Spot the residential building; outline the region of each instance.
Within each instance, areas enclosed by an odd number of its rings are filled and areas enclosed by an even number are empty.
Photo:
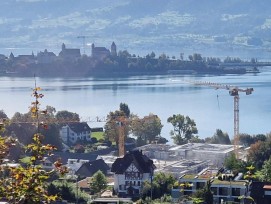
[[[62,164],[66,166],[69,170],[69,174],[73,175],[84,163],[91,162],[100,159],[99,155],[94,153],[83,153],[85,154],[80,153],[60,152],[54,152],[54,154],[53,155],[44,157],[44,159],[40,164],[43,169],[49,171],[54,169],[55,168],[54,163],[57,161],[61,161]]]
[[[107,48],[103,47],[95,47],[95,45],[96,44],[92,43],[92,57],[97,59],[101,59],[100,60],[105,58],[109,56],[110,56],[110,52]]]
[[[74,173],[82,178],[83,176],[84,178],[93,176],[94,174],[100,170],[104,175],[106,175],[108,174],[110,169],[108,165],[105,163],[103,159],[100,159],[96,160],[83,163],[79,169]]]
[[[147,180],[151,181],[155,167],[152,160],[150,159],[139,150],[135,150],[131,151],[124,155],[124,157],[116,159],[112,166],[111,172],[115,173],[114,174],[114,192],[120,197],[127,197],[138,198],[140,197],[141,189],[143,182]]]
[[[222,200],[224,202],[228,201],[235,202],[240,202],[240,196],[244,195],[248,195],[248,181],[244,180],[234,179],[234,176],[232,174],[224,173],[221,176],[217,177],[217,170],[213,170],[207,169],[198,174],[190,174],[184,175],[179,178],[179,185],[184,184],[183,186],[172,190],[173,201],[176,202],[184,195],[188,196],[193,194],[198,190],[204,188],[208,181],[212,182],[211,183],[211,190],[213,193],[213,204],[220,204]]]
[[[46,48],[44,51],[45,52],[39,52],[37,55],[37,62],[40,64],[48,64],[54,62],[56,58],[56,55],[52,52],[48,52]]]
[[[35,64],[36,62],[36,60],[33,51],[31,55],[18,55],[18,56],[14,58],[16,62],[17,65],[22,65],[22,64],[26,65]]]
[[[60,135],[64,143],[69,145],[70,144],[74,144],[78,141],[86,141],[90,142],[91,140],[91,129],[86,122],[73,122],[75,123],[70,123],[63,126],[60,130]]]
[[[59,57],[61,57],[65,59],[66,60],[74,61],[81,57],[80,49],[68,48],[66,48],[66,46],[63,42],[62,47],[62,49],[59,54]]]
[[[259,182],[253,181],[250,186],[250,192],[251,190],[250,196],[254,199],[255,203],[260,204],[270,204],[271,202],[271,182]]]

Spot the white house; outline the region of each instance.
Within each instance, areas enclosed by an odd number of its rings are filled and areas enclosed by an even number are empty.
[[[63,142],[67,144],[74,144],[78,141],[82,140],[83,141],[91,141],[91,129],[86,122],[77,122],[73,123],[70,123],[66,125],[63,126],[60,130],[60,135],[61,137]]]
[[[154,169],[156,168],[152,160],[145,155],[143,155],[141,151],[135,150],[128,153],[122,158],[118,158],[112,165],[111,172],[115,173],[114,174],[114,190],[116,194],[120,197],[139,197],[141,192],[141,188],[144,181],[147,180],[151,181],[153,174]]]

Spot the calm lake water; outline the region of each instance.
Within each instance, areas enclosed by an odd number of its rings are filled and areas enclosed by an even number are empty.
[[[40,101],[42,107],[49,105],[55,107],[57,111],[62,110],[66,110],[78,113],[83,120],[94,120],[97,116],[101,118],[105,117],[109,112],[118,109],[121,102],[128,104],[132,113],[136,114],[142,117],[151,113],[158,115],[161,119],[164,126],[162,130],[162,136],[170,139],[169,133],[172,128],[167,122],[167,118],[174,114],[179,114],[186,115],[195,120],[199,131],[199,136],[203,138],[212,136],[218,128],[232,136],[233,136],[233,97],[229,95],[227,90],[220,89],[216,90],[212,88],[204,86],[197,86],[182,82],[183,80],[206,81],[231,85],[235,85],[241,88],[254,88],[252,95],[245,95],[245,93],[240,93],[240,133],[256,134],[261,133],[265,134],[271,132],[271,108],[270,104],[271,98],[271,72],[266,69],[257,74],[214,76],[207,75],[201,76],[196,75],[188,76],[147,76],[120,78],[70,78],[66,79],[60,78],[36,78],[37,86],[42,87],[42,93],[46,96]],[[1,97],[0,108],[4,110],[10,118],[16,112],[25,113],[33,100],[31,93],[35,83],[34,78],[0,77],[0,93]],[[103,123],[99,123],[89,122],[91,127],[103,126]]]

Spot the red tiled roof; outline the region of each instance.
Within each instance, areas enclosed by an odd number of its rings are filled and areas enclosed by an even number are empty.
[[[265,185],[264,184],[263,189],[271,190],[271,185]]]

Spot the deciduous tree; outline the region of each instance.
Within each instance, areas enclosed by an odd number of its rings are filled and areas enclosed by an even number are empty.
[[[37,164],[43,160],[45,155],[50,154],[55,148],[54,146],[47,144],[43,144],[43,139],[44,137],[39,131],[44,125],[40,123],[39,119],[39,115],[41,112],[39,100],[44,96],[39,93],[40,88],[36,87],[33,90],[33,95],[35,100],[30,107],[32,117],[35,118],[35,123],[38,131],[34,134],[32,143],[28,144],[26,148],[27,153],[31,155],[30,158],[30,162],[25,166],[19,166],[10,168],[4,165],[0,165],[2,177],[0,181],[0,197],[5,199],[9,201],[9,203],[50,203],[58,198],[56,195],[49,195],[47,191],[47,186],[46,181],[54,171],[48,172],[42,170],[40,165]],[[16,142],[13,138],[7,137],[8,138],[1,137],[0,142],[0,163],[3,164],[3,159],[7,156],[9,152],[9,148]],[[55,165],[56,168],[61,174],[66,172],[67,169],[59,162],[56,162]]]
[[[174,115],[169,117],[167,120],[167,122],[171,123],[173,125],[173,129],[170,133],[171,137],[174,141],[174,143],[180,145],[185,143],[192,138],[193,135],[198,133],[198,132],[195,121],[188,116],[186,116],[179,114],[175,115],[174,113]]]
[[[263,165],[262,170],[260,170],[260,180],[266,182],[271,182],[271,157],[269,157],[269,159],[265,161]]]
[[[158,116],[151,113],[147,116],[142,117],[144,118],[139,118],[138,116],[134,115],[133,116],[131,119],[131,128],[133,135],[135,135],[136,136],[138,141],[142,141],[143,142],[142,146],[144,144],[151,143],[155,142],[159,137],[163,126],[159,117]]]
[[[257,169],[261,169],[263,164],[264,164],[264,161],[268,160],[271,155],[271,141],[267,140],[269,141],[262,142],[264,141],[259,141],[254,144],[251,145],[249,150],[248,151],[248,157],[247,155],[248,161],[249,161],[253,163]]]
[[[123,112],[124,112],[126,117],[129,118],[130,114],[130,110],[127,104],[125,103],[120,103],[120,106],[119,110]]]
[[[57,121],[62,122],[79,122],[80,120],[79,115],[76,113],[70,112],[66,110],[61,110],[63,111],[59,111],[57,112],[55,118],[56,116]]]

